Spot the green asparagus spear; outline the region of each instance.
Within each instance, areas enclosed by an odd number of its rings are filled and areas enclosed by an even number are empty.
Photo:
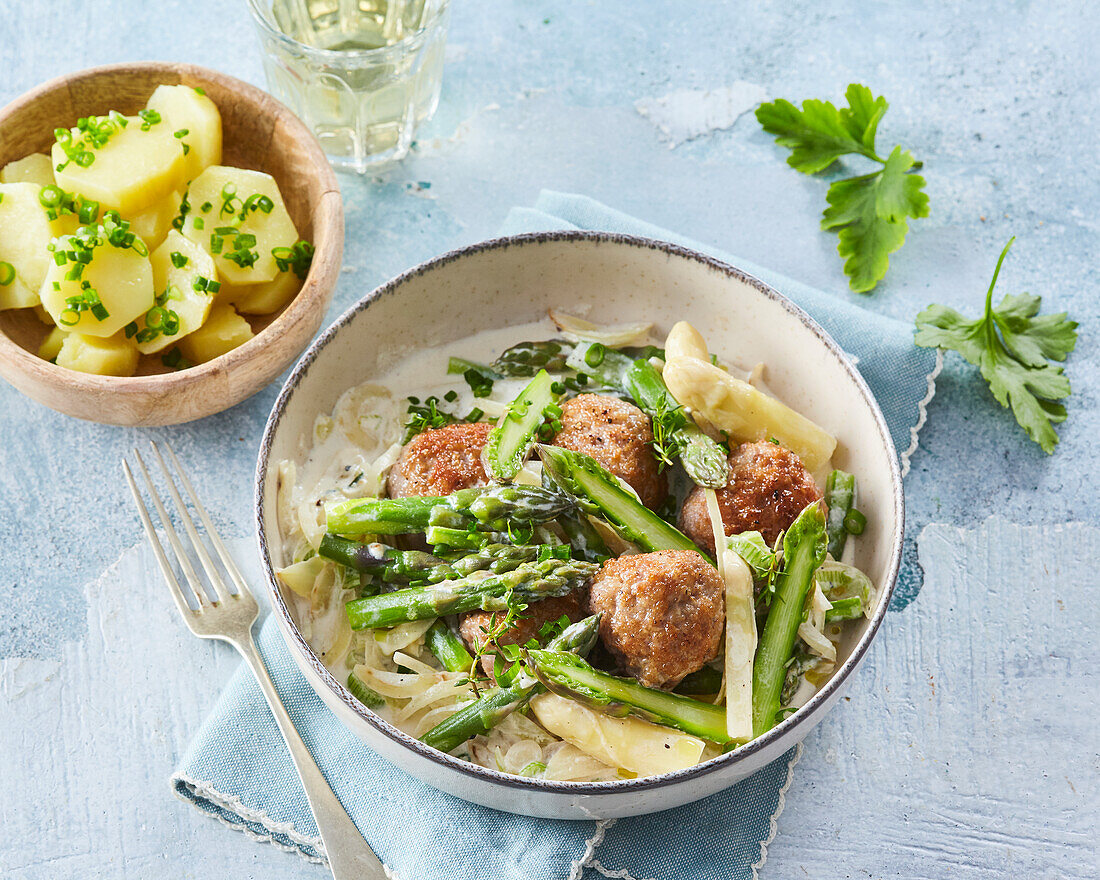
[[[510,603],[527,603],[564,595],[583,584],[599,568],[595,564],[552,557],[541,561],[524,563],[512,571],[480,577],[481,573],[431,586],[414,587],[349,601],[345,607],[352,630],[392,626],[408,621],[436,617],[475,610],[505,611]]]
[[[443,721],[427,732],[422,739],[429,746],[447,752],[476,735],[485,734],[509,713],[523,706],[537,693],[544,689],[538,682],[526,681],[486,693],[476,701]],[[598,614],[569,626],[547,646],[548,650],[572,652],[584,656],[592,649],[598,636],[600,618]]]
[[[777,578],[775,591],[754,660],[752,690],[753,734],[757,737],[773,727],[780,709],[780,699],[789,661],[791,657],[807,594],[812,586],[816,569],[824,562],[827,548],[826,521],[819,503],[813,502],[802,511],[786,532],[783,545],[784,566]]]
[[[845,520],[851,511],[855,502],[855,478],[852,474],[839,470],[833,470],[828,476],[826,481],[825,502],[828,508],[827,521],[828,551],[834,559],[839,560],[843,552],[848,534],[845,524]]]
[[[473,660],[462,641],[453,632],[444,620],[438,618],[427,632],[425,637],[426,645],[446,671],[459,672],[472,669]]]
[[[826,622],[854,619],[863,615],[863,604],[861,600],[858,596],[851,596],[836,600],[831,604],[831,608],[826,612],[825,617]]]
[[[431,572],[447,562],[423,551],[403,551],[378,542],[362,543],[331,534],[324,534],[318,551],[318,555],[340,563],[361,572],[378,574],[387,582],[406,582],[428,577]]]
[[[634,359],[596,343],[579,343],[568,360],[569,366],[587,372],[603,385],[625,391],[653,423],[655,453],[662,464],[672,464],[674,457],[679,456],[687,474],[696,484],[712,488],[724,487],[728,479],[728,461],[726,453],[719,444],[702,432],[667,388],[660,374],[647,358]]]
[[[548,522],[575,506],[566,495],[538,487],[513,485],[464,489],[447,496],[357,499],[326,504],[327,531],[342,535],[375,534],[397,534],[423,532],[431,526],[462,529],[472,526],[482,531],[506,531],[513,525],[526,526]]]
[[[495,533],[472,531],[465,529],[454,529],[438,526],[430,526],[424,531],[425,541],[439,552],[438,548],[444,546],[451,550],[468,550],[473,551],[482,549],[494,542]]]
[[[727,732],[725,708],[694,700],[681,695],[646,687],[632,679],[616,677],[596,669],[573,654],[546,650],[528,650],[528,666],[547,689],[564,697],[576,700],[591,708],[616,717],[634,715],[721,744],[727,743],[730,739]]]
[[[566,367],[566,360],[573,349],[573,344],[564,340],[546,340],[548,341],[524,342],[513,346],[506,350],[492,363],[491,368],[501,374],[514,377],[525,377],[534,376],[541,368],[553,373],[563,371]]]
[[[473,552],[451,559],[443,559],[421,551],[404,551],[379,543],[362,544],[327,533],[322,539],[319,554],[361,571],[377,574],[387,583],[425,582],[432,584],[465,577],[477,571],[500,573],[513,570],[523,563],[537,559],[541,548],[537,545],[518,545],[490,543],[478,548]]]
[[[378,708],[385,703],[385,699],[370,688],[353,672],[348,675],[347,686],[352,695],[364,705],[372,709]]]
[[[581,508],[608,521],[624,539],[633,542],[646,551],[672,550],[694,550],[709,559],[689,538],[647,508],[612,475],[588,455],[558,447],[540,444],[536,447],[545,471],[557,486],[577,499]]]
[[[507,410],[489,434],[483,454],[490,477],[502,481],[512,480],[522,467],[546,414],[547,409],[555,404],[555,396],[552,390],[553,380],[545,370],[540,370],[509,406]]]

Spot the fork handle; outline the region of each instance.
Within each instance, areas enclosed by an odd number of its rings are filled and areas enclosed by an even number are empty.
[[[334,880],[387,880],[387,875],[383,865],[350,818],[326,780],[288,714],[249,632],[245,643],[233,642],[254,673],[289,750],[304,789],[322,840]]]

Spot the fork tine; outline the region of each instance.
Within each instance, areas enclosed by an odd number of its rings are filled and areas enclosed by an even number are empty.
[[[136,447],[133,453],[146,482],[151,499],[157,512],[169,542],[176,555],[185,577],[201,608],[208,604],[210,600],[191,562],[180,541],[172,522],[157,493],[146,466]]]
[[[156,442],[151,440],[151,447],[160,465],[171,496],[182,521],[183,526],[217,596],[220,601],[227,601],[232,595],[210,556],[178,491],[172,475]]]
[[[251,596],[251,593],[243,576],[224,544],[206,510],[199,500],[192,484],[170,444],[165,440],[164,445],[173,463],[180,480],[194,507],[221,561],[230,575],[240,594]]]
[[[153,548],[154,554],[175,602],[180,611],[185,617],[193,612],[190,604],[184,594],[183,590],[170,565],[158,536],[153,525],[146,506],[139,491],[127,461],[123,458],[122,466],[146,533]]]

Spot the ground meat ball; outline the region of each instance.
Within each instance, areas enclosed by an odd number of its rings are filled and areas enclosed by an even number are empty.
[[[481,460],[481,453],[492,426],[486,423],[463,423],[427,430],[413,437],[403,449],[388,478],[388,492],[390,497],[427,496],[444,496],[465,488],[487,485],[488,481]]]
[[[622,479],[634,489],[647,507],[656,508],[667,495],[667,479],[659,470],[651,448],[653,434],[649,418],[634,405],[620,399],[583,393],[562,405],[561,428],[553,440],[554,445],[589,455],[609,471]]]
[[[662,551],[653,553],[625,556],[606,562],[590,584],[589,602],[591,613],[603,612],[600,633],[603,643],[629,674],[646,686],[670,689],[717,654],[724,623],[724,585],[716,569],[695,551]]]
[[[797,455],[786,448],[770,442],[753,442],[740,445],[729,457],[730,475],[726,487],[718,489],[716,493],[726,535],[749,531],[759,531],[770,546],[807,505],[822,498],[817,486]],[[714,537],[703,488],[697,487],[688,496],[680,512],[680,529],[700,546],[714,553]]]
[[[533,638],[538,639],[541,627],[548,622],[557,621],[564,615],[572,622],[580,621],[585,615],[578,595],[574,592],[561,597],[546,599],[529,605],[518,620],[495,641],[497,645],[524,644]],[[474,611],[463,616],[459,626],[460,633],[471,651],[475,651],[493,625],[494,612]],[[487,656],[482,659],[482,665],[487,674],[491,674],[494,658]],[[497,612],[497,619],[501,618],[504,612]]]

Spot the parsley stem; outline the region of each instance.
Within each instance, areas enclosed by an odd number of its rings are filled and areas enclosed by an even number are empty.
[[[996,334],[995,327],[995,321],[993,316],[992,297],[1002,265],[1015,239],[1014,235],[1008,241],[999,256],[991,282],[987,291],[985,307],[984,330],[986,338],[986,347],[990,350],[995,350],[999,347],[1000,341]]]

